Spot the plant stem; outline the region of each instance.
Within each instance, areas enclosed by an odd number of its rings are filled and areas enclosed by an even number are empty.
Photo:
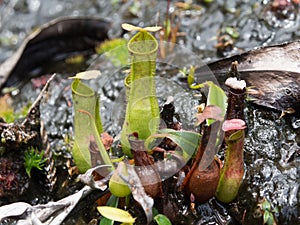
[[[135,140],[133,136],[129,137],[129,142],[131,146],[131,150],[134,158],[135,166],[136,173],[137,173],[144,187],[146,193],[152,197],[154,198],[161,197],[163,196],[161,179],[157,169],[154,163],[154,161],[153,157],[149,155],[146,148],[145,149],[144,141],[142,140],[138,140],[136,136]]]

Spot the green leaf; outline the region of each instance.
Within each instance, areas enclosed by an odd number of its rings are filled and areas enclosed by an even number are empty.
[[[115,221],[123,223],[133,223],[135,222],[135,218],[133,218],[131,214],[124,210],[108,206],[100,206],[96,208],[98,210],[100,214],[109,219]]]
[[[187,79],[187,80],[189,87],[189,88],[194,89],[200,89],[204,87],[205,87],[206,83],[196,84],[195,83],[195,76],[194,78],[195,67],[191,66],[190,69]]]
[[[190,66],[189,75],[188,73],[187,81],[190,88],[194,89],[196,88],[193,88],[193,86],[195,81],[194,80],[194,76],[195,68],[194,66]]]
[[[159,134],[155,134],[149,137],[146,141],[146,146],[149,146],[150,142],[155,138],[168,138],[172,140],[175,143],[183,150],[185,159],[188,159],[193,155],[197,148],[199,142],[200,136],[201,135],[195,132],[180,130],[181,131],[170,129],[161,129],[163,130],[159,130]]]
[[[235,27],[231,27],[229,26],[225,28],[225,32],[231,36],[232,38],[237,39],[239,37],[239,33]]]
[[[114,220],[109,219],[105,217],[103,217],[100,221],[99,225],[113,225],[114,224]]]
[[[106,205],[109,206],[117,208],[116,207],[118,206],[119,198],[113,195],[111,195]],[[105,217],[100,221],[99,225],[112,225],[114,224],[114,220],[109,219]]]
[[[227,107],[227,97],[225,93],[219,86],[215,84],[211,81],[208,81],[204,83],[198,84],[194,84],[194,73],[192,69],[192,74],[191,72],[188,76],[188,83],[190,88],[194,89],[198,89],[202,88],[206,86],[209,86],[209,90],[207,98],[207,102],[206,106],[211,105],[217,106],[221,108],[223,113],[222,114],[223,118],[224,118],[226,113]],[[216,120],[212,119],[208,119],[207,121],[207,125],[210,125]]]
[[[168,218],[164,215],[160,214],[156,215],[154,218],[155,222],[159,225],[172,225],[172,224]]]
[[[267,225],[276,225],[275,218],[274,220],[274,216],[271,212],[268,220],[267,223]]]
[[[268,221],[270,217],[270,212],[269,211],[265,211],[263,215],[263,224],[266,224]]]
[[[119,199],[120,198],[113,195],[111,195],[111,196],[108,201],[107,200],[106,206],[117,207],[118,205]]]
[[[207,82],[205,83],[209,86],[209,90],[207,100],[207,106],[210,105],[214,105],[220,107],[222,110],[222,115],[224,119],[226,113],[227,107],[227,97],[224,91],[218,86],[212,82]],[[207,121],[207,125],[211,125],[215,120],[211,119],[208,119]]]
[[[157,208],[153,207],[152,209],[152,213],[154,217],[160,213],[158,211]]]
[[[265,211],[269,211],[270,213],[271,209],[271,205],[268,201],[268,200],[265,199],[262,204],[262,209]]]

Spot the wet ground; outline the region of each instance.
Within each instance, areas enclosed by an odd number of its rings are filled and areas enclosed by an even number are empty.
[[[196,96],[197,91],[188,91],[184,84],[179,70],[186,66],[209,62],[223,56],[230,55],[259,46],[281,43],[287,41],[298,40],[300,35],[300,26],[299,9],[290,7],[285,11],[272,11],[269,1],[215,1],[209,4],[194,3],[202,7],[198,9],[180,10],[171,3],[170,12],[177,15],[174,23],[179,23],[182,36],[178,37],[179,49],[186,49],[185,60],[178,62],[171,57],[163,63],[158,64],[158,94],[162,103],[168,95],[173,95],[175,100],[175,107],[181,121],[186,129],[194,129],[193,124],[190,120],[196,111],[195,106],[200,102],[200,98]],[[229,205],[223,205],[212,199],[207,203],[196,206],[196,213],[186,205],[181,206],[177,224],[262,224],[262,219],[258,214],[257,205],[261,198],[265,198],[271,203],[273,208],[278,207],[280,212],[274,214],[279,220],[278,224],[299,224],[299,213],[300,123],[299,116],[286,116],[280,119],[280,113],[247,103],[246,118],[248,129],[245,146],[245,164],[246,172],[244,182],[237,200]],[[109,35],[115,37],[121,34],[119,27],[122,22],[130,22],[140,26],[149,26],[163,23],[167,5],[167,1],[143,1],[143,5],[138,5],[139,1],[82,1],[62,1],[17,0],[15,1],[0,1],[0,62],[10,56],[18,47],[27,34],[33,29],[54,18],[61,16],[80,15],[101,17],[113,21],[112,29]],[[42,115],[56,159],[59,181],[59,185],[51,195],[47,196],[42,193],[29,197],[29,202],[33,204],[56,200],[73,193],[78,187],[68,175],[66,161],[71,160],[70,147],[66,140],[73,135],[70,81],[65,79],[65,73],[60,71],[57,79],[53,82],[47,103],[42,105]],[[122,110],[124,103],[122,96],[124,75],[120,69],[112,69],[110,64],[105,62],[104,57],[93,56],[88,62],[91,68],[101,68],[103,75],[100,79],[89,84],[102,94],[101,101],[101,112],[106,130],[113,135],[118,135],[122,122]],[[34,100],[38,93],[38,89],[34,88],[31,82],[22,87],[19,94],[15,96],[15,102],[16,108],[20,108],[29,102]],[[218,51],[215,46],[223,35],[228,39],[228,27],[234,28],[240,35],[232,40],[232,45]],[[89,214],[97,216],[96,212],[91,212],[84,211],[85,218],[81,219],[84,224],[92,218]],[[165,84],[170,88],[166,91]],[[136,12],[134,7],[140,7]],[[73,223],[71,218],[68,223]]]

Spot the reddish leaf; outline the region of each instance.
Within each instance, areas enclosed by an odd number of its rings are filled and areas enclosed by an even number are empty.
[[[202,113],[196,115],[196,117],[198,120],[197,124],[195,125],[198,125],[205,121],[207,119],[213,119],[221,121],[223,120],[223,111],[220,107],[213,105],[209,105],[205,107]]]

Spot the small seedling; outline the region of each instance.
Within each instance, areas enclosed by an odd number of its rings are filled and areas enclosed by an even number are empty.
[[[31,171],[33,168],[37,168],[38,170],[42,170],[43,167],[45,162],[48,159],[44,159],[43,157],[44,153],[43,151],[39,153],[38,151],[32,148],[26,151],[24,155],[24,163],[26,172],[29,177],[31,177]]]
[[[278,213],[278,209],[277,207],[273,208],[272,207],[269,201],[265,198],[263,198],[261,202],[257,205],[262,213],[263,217],[263,224],[270,225],[277,225],[276,219],[275,218],[274,213]]]

